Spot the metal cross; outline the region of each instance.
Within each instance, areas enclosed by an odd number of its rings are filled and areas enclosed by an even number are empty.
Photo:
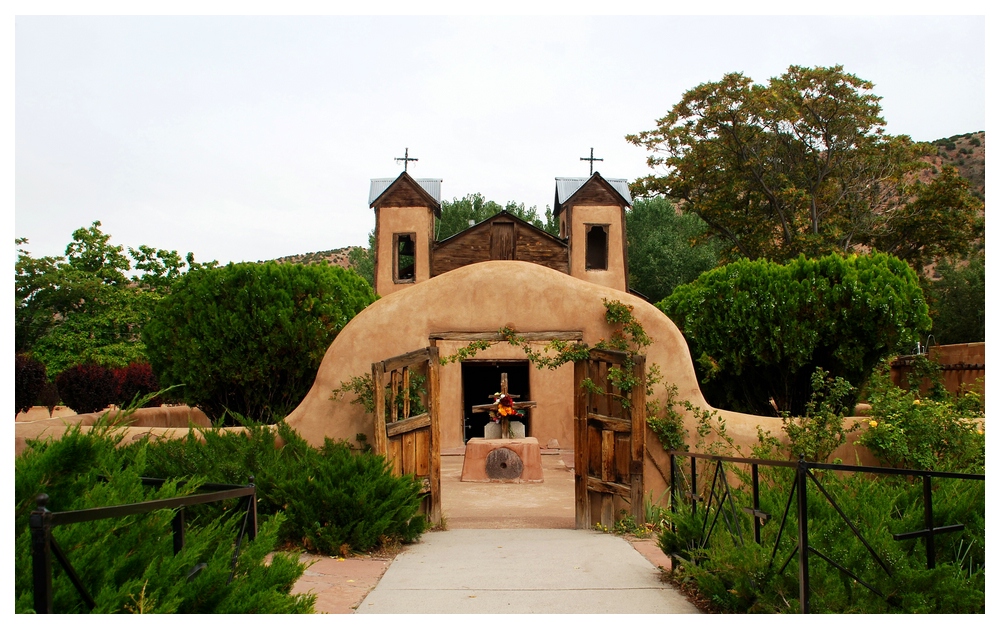
[[[583,157],[579,159],[582,161],[590,161],[590,175],[593,176],[593,165],[594,161],[603,161],[603,158],[593,158],[594,150],[591,146],[590,153],[590,157]]]
[[[408,149],[407,147],[404,153],[404,158],[393,158],[397,161],[404,161],[404,172],[406,172],[408,167],[408,161],[419,161],[418,158],[408,158]]]

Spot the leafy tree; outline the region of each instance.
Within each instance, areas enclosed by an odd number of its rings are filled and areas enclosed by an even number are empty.
[[[526,209],[524,204],[510,201],[504,206],[489,200],[479,193],[473,193],[462,198],[442,202],[441,215],[437,222],[435,234],[438,241],[443,240],[468,228],[470,221],[478,223],[504,210],[530,223],[536,227],[558,236],[558,221],[554,219],[551,211],[547,206],[543,220],[539,217],[536,205]]]
[[[350,250],[348,254],[348,258],[352,268],[363,278],[368,282],[369,286],[374,287],[374,261],[375,233],[373,229],[368,236],[368,248],[356,247]]]
[[[130,248],[127,256],[122,245],[111,245],[111,236],[101,231],[101,222],[95,221],[91,226],[74,231],[64,256],[33,257],[23,246],[29,242],[25,238],[15,239],[18,255],[15,265],[15,345],[18,352],[29,352],[47,365],[50,379],[74,364],[93,361],[110,367],[124,367],[133,361],[145,360],[145,349],[140,338],[140,330],[147,320],[157,300],[169,291],[170,286],[185,270],[214,267],[216,262],[197,264],[190,252],[184,261],[176,252],[141,245],[138,250]]]
[[[182,385],[177,394],[218,419],[227,411],[272,422],[293,410],[309,390],[325,352],[342,327],[375,299],[372,289],[355,272],[335,266],[267,263],[234,264],[191,272],[181,277],[168,295],[161,299],[142,333],[149,359],[162,386]]]
[[[842,66],[810,68],[791,66],[784,74],[761,86],[740,73],[726,74],[720,81],[702,84],[688,91],[653,130],[625,136],[627,140],[652,152],[646,161],[651,168],[665,167],[666,173],[644,177],[632,184],[635,197],[658,192],[678,201],[683,211],[696,214],[729,244],[722,254],[727,261],[741,257],[785,261],[803,253],[813,257],[832,252],[849,252],[857,248],[878,246],[920,268],[927,255],[961,255],[974,237],[968,230],[976,203],[955,177],[945,173],[929,190],[914,182],[913,172],[926,165],[918,158],[933,151],[933,146],[914,143],[909,137],[886,135],[878,97],[872,93],[873,84],[843,71]],[[947,223],[921,212],[931,203],[946,202],[941,214],[961,218]],[[914,246],[902,232],[919,232],[921,241]]]
[[[811,377],[818,366],[860,389],[880,359],[911,345],[931,327],[928,310],[915,272],[902,260],[883,254],[841,256],[835,253],[816,260],[801,256],[784,265],[762,260],[741,260],[705,273],[692,283],[680,286],[658,305],[682,330],[704,385],[705,397],[715,406],[753,413],[776,415],[780,410],[802,415],[808,398]]]
[[[626,232],[628,243],[628,262],[629,286],[654,302],[660,301],[671,293],[676,286],[693,281],[702,273],[716,267],[720,242],[709,234],[707,224],[694,214],[677,214],[673,203],[662,197],[636,200],[626,217]]]
[[[932,332],[938,344],[981,342],[985,341],[986,270],[985,261],[985,251],[971,257],[965,264],[942,263],[936,267],[942,278],[938,280],[929,282],[925,292],[928,298],[934,324]]]

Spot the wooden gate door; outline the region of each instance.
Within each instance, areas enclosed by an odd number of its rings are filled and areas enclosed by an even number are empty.
[[[616,512],[624,508],[642,525],[644,518],[643,458],[645,431],[645,356],[633,357],[631,367],[636,385],[626,394],[612,384],[609,372],[628,369],[628,356],[624,352],[591,349],[589,359],[575,363],[576,404],[575,461],[576,529],[590,529],[596,521],[609,528],[613,526]]]
[[[384,455],[391,464],[395,476],[411,474],[422,482],[422,511],[433,526],[441,522],[439,404],[439,350],[435,347],[430,347],[372,364],[375,409],[374,448],[376,453]]]

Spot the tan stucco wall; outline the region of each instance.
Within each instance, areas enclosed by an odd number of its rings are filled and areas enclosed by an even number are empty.
[[[570,210],[571,229],[570,254],[570,275],[603,286],[622,291],[626,291],[626,278],[622,226],[622,208],[618,206],[599,206],[577,205]],[[608,269],[603,271],[586,269],[586,227],[591,224],[608,225]]]
[[[168,437],[181,437],[186,436],[190,428],[211,428],[211,422],[201,409],[185,406],[163,406],[137,409],[129,417],[119,420],[118,415],[121,411],[114,409],[105,412],[18,421],[15,426],[15,455],[20,453],[25,449],[28,440],[60,439],[69,426],[79,425],[85,433],[102,417],[107,414],[110,423],[123,422],[128,426],[121,429],[129,440],[136,439],[145,434]]]
[[[370,373],[374,362],[428,346],[430,334],[453,331],[494,332],[506,326],[521,332],[582,331],[584,342],[593,345],[614,331],[605,321],[604,298],[633,305],[635,315],[655,342],[647,350],[647,364],[658,364],[665,381],[654,388],[654,396],[663,399],[665,382],[678,386],[678,396],[704,408],[709,408],[702,396],[686,343],[677,328],[662,312],[640,298],[529,263],[514,261],[492,261],[466,266],[378,300],[353,319],[329,347],[312,388],[300,405],[286,419],[309,443],[321,444],[325,436],[353,441],[357,433],[364,433],[372,440],[372,420],[359,405],[350,403],[350,394],[339,400],[330,400],[332,390],[354,377]],[[554,375],[532,369],[532,378],[546,378],[531,382],[531,394],[540,404],[536,437],[543,446],[551,434],[563,448],[572,448],[572,368],[567,365]],[[461,366],[449,364],[441,370],[442,414],[442,448],[462,444]],[[780,428],[780,420],[720,411],[727,421],[729,433],[740,440],[756,439],[756,425],[763,424],[776,433]],[[523,358],[522,351],[500,343],[476,358]],[[448,341],[439,343],[443,356],[466,344]],[[647,439],[651,452],[663,451],[654,436]],[[686,427],[695,436],[696,421],[689,417]],[[660,476],[651,463],[647,463],[647,476]]]
[[[412,233],[416,235],[415,248],[415,283],[424,281],[430,278],[430,242],[433,222],[431,210],[426,207],[386,207],[378,209],[376,243],[377,261],[375,283],[376,294],[385,296],[405,288],[412,286],[414,282],[395,283],[393,279],[394,269],[394,259],[393,238],[394,234]]]

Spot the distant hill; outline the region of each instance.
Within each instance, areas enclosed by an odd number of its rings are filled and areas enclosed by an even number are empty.
[[[345,268],[351,268],[349,257],[350,251],[360,247],[351,246],[331,250],[287,256],[275,259],[274,261],[280,263],[314,264],[319,263],[325,260],[332,265],[336,265]]]
[[[926,159],[932,166],[938,168],[944,165],[950,165],[955,167],[961,176],[970,182],[970,190],[979,200],[985,202],[985,131],[981,131],[943,138],[932,142],[937,148],[937,155]]]

